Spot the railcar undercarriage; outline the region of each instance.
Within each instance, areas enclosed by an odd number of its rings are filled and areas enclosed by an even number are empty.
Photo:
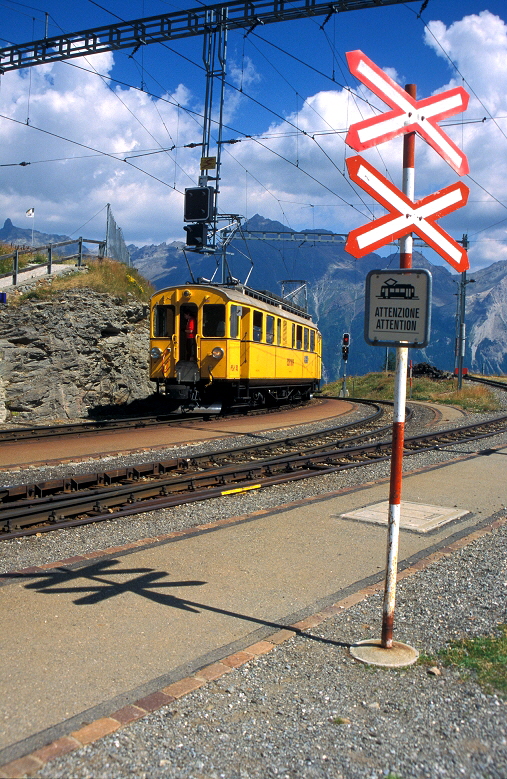
[[[314,391],[318,390],[318,382],[309,380],[290,384],[280,384],[273,380],[255,382],[250,380],[240,381],[208,380],[200,378],[196,363],[180,361],[177,366],[177,379],[156,380],[157,393],[165,396],[170,406],[184,410],[213,413],[237,407],[255,408],[270,407],[287,403],[303,402],[310,399]]]

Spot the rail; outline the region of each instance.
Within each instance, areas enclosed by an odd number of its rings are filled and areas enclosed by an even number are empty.
[[[484,384],[484,385],[501,389],[506,392],[507,388],[507,379],[504,381],[499,380],[497,381],[490,379],[486,379],[482,377],[478,377],[468,374],[466,374],[462,377],[466,380],[473,382]]]
[[[123,518],[137,514],[252,490],[258,490],[271,486],[388,460],[391,455],[391,440],[370,441],[357,446],[346,445],[353,441],[349,438],[304,450],[259,460],[208,468],[200,460],[197,469],[188,472],[194,459],[181,458],[154,464],[141,465],[125,470],[107,472],[107,484],[91,486],[86,475],[65,479],[64,493],[54,494],[55,481],[38,484],[39,499],[32,495],[27,497],[23,486],[1,489],[3,502],[0,506],[0,526],[4,530],[0,538],[4,539],[96,522]],[[507,432],[507,415],[483,422],[405,438],[405,456],[480,439]],[[73,495],[67,494],[76,490],[78,486],[84,486],[85,490]],[[216,458],[216,453],[201,456],[210,460]],[[118,475],[121,483],[115,486],[112,482]],[[382,428],[376,433],[384,433],[386,428]],[[366,436],[374,437],[375,430]],[[150,469],[155,478],[150,480]],[[357,439],[366,437],[363,432]]]

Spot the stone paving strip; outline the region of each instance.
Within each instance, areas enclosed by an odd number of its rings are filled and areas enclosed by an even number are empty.
[[[47,764],[72,752],[97,741],[137,721],[242,666],[263,655],[270,653],[279,645],[297,635],[302,635],[340,613],[364,601],[370,596],[383,590],[384,582],[378,582],[346,597],[326,608],[270,635],[266,638],[200,669],[193,674],[169,685],[115,711],[110,716],[102,717],[76,730],[25,756],[0,766],[0,779],[20,779],[33,776]],[[468,545],[507,524],[507,516],[501,516],[480,528],[417,561],[398,574],[398,582],[427,568],[442,559],[451,556]],[[164,540],[160,537],[155,539],[146,539],[121,547],[116,547],[46,565],[26,569],[16,573],[30,573],[80,562],[86,559],[117,553],[126,549]]]

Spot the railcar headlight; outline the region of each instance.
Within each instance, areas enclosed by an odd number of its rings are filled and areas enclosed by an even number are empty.
[[[218,360],[222,358],[224,356],[224,352],[222,348],[218,347],[214,347],[212,351],[212,357]]]
[[[162,353],[161,349],[157,347],[153,347],[150,351],[150,355],[152,359],[157,359],[161,357]]]

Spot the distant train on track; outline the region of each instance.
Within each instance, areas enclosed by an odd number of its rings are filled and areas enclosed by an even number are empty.
[[[156,384],[157,392],[165,395],[170,406],[191,410],[202,409],[217,412],[221,409],[237,406],[253,407],[309,399],[320,383],[322,345],[321,334],[307,313],[301,308],[284,299],[237,284],[193,283],[162,289],[151,297],[150,378]]]

